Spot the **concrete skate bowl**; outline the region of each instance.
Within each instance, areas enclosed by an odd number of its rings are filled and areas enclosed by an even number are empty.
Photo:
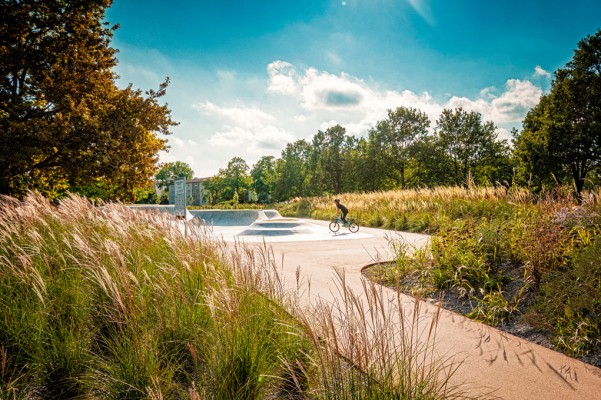
[[[243,209],[239,210],[190,210],[191,215],[200,220],[204,224],[208,226],[248,226],[257,221],[269,220],[275,218],[282,218],[278,211],[274,210],[262,210]]]
[[[238,227],[242,229],[235,236],[254,237],[267,237],[290,236],[302,234],[309,234],[313,233],[306,222],[300,220],[289,218],[283,218],[277,210],[193,210],[189,212],[203,224],[213,227]]]
[[[286,236],[302,234],[311,234],[312,230],[308,228],[308,226],[306,222],[294,219],[279,218],[265,221],[257,221],[252,224],[246,229],[237,234],[240,236]]]
[[[151,205],[130,205],[127,207],[135,211],[143,211],[153,213],[170,214],[168,215],[174,216],[175,212],[175,208],[174,205]],[[186,210],[186,220],[188,221],[194,218],[190,211]]]

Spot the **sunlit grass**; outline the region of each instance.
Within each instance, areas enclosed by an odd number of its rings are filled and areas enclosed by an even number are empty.
[[[262,275],[256,274],[251,279],[239,269],[254,267],[251,263],[237,268],[226,263],[241,255],[227,255],[223,244],[209,241],[199,231],[188,230],[185,235],[167,219],[144,213],[136,213],[120,205],[93,206],[84,199],[74,197],[66,199],[57,208],[35,195],[30,195],[24,202],[2,198],[0,253],[2,272],[0,276],[0,299],[3,317],[0,321],[0,343],[4,356],[3,391],[27,398],[108,398],[123,399],[188,397],[191,392],[207,392],[210,398],[263,398],[277,389],[286,364],[294,362],[299,355],[311,351],[290,318],[266,299],[278,290],[262,291]]]
[[[319,304],[319,313],[297,307],[292,294],[284,292],[272,251],[236,245],[232,247],[208,239],[198,227],[183,229],[164,215],[136,212],[116,203],[96,206],[79,197],[66,198],[56,207],[38,195],[31,194],[22,201],[4,197],[0,201],[0,398],[14,399],[187,399],[361,399],[438,399],[464,397],[460,389],[448,383],[456,367],[437,358],[434,349],[435,315],[427,318],[433,338],[416,338],[420,312],[408,313],[401,309],[379,309],[383,294],[373,286],[365,286],[368,302],[361,306],[358,296],[346,288],[341,275],[341,302],[335,305]],[[396,312],[402,325],[384,324],[373,330],[371,325]]]
[[[582,268],[575,263],[601,232],[600,191],[584,192],[581,204],[577,203],[570,188],[559,188],[534,196],[525,189],[497,187],[478,188],[446,187],[442,188],[336,195],[350,210],[349,217],[362,225],[433,234],[426,249],[409,249],[402,243],[391,243],[397,254],[396,261],[375,268],[372,275],[386,285],[399,287],[406,292],[416,295],[435,295],[442,291],[449,291],[471,306],[470,317],[492,325],[504,324],[513,319],[523,317],[539,329],[552,332],[552,340],[567,354],[580,356],[599,351],[601,347],[601,307],[597,301],[586,305],[579,299],[595,294],[601,297],[601,285],[588,283],[598,281],[596,267]],[[327,220],[335,214],[334,196],[294,200],[282,207],[281,213]],[[563,285],[558,283],[556,276],[570,277]]]

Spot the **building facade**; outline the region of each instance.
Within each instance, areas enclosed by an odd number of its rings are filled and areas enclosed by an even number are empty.
[[[194,178],[186,181],[186,187],[187,205],[198,206],[206,204],[207,200],[204,194],[205,192],[204,183],[208,181],[211,178]],[[174,185],[172,182],[169,186],[169,204],[175,204],[175,194]]]

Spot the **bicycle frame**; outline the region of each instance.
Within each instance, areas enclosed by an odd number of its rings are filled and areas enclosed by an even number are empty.
[[[346,223],[342,221],[342,220],[337,214],[335,220],[336,221],[331,222],[329,226],[329,229],[333,232],[338,232],[341,226],[347,228],[352,232],[350,233],[355,233],[359,230],[359,226],[354,222],[350,219],[348,219]]]

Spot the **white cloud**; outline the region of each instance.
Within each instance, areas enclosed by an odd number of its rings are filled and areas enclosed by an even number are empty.
[[[174,144],[179,147],[185,147],[185,141],[180,138],[176,136],[172,136],[170,139],[170,141],[173,145]]]
[[[278,60],[269,64],[267,68],[270,79],[269,80],[268,92],[279,94],[294,94],[298,89],[296,81],[296,70],[293,65],[283,61]]]
[[[535,68],[534,77],[542,77],[549,78],[551,77],[551,73],[543,69],[541,66],[537,65]]]
[[[272,125],[263,126],[258,129],[248,129],[238,126],[229,126],[225,125],[223,129],[210,137],[209,142],[211,145],[223,147],[238,148],[241,150],[249,152],[255,155],[278,155],[287,143],[293,142],[296,139],[288,132]]]
[[[524,81],[516,79],[509,79],[506,84],[506,90],[501,96],[491,101],[492,112],[489,118],[498,123],[509,122],[520,122],[530,109],[537,105],[542,95],[542,88],[533,85],[530,81]]]
[[[320,71],[314,68],[299,70],[291,64],[280,61],[276,61],[268,66],[269,79],[267,93],[277,97],[278,101],[287,100],[293,103],[294,113],[293,118],[295,122],[311,127],[309,133],[305,132],[305,138],[320,129],[332,121],[336,121],[345,127],[349,134],[360,135],[364,134],[380,120],[385,117],[387,108],[395,108],[401,105],[418,108],[435,118],[437,113],[442,112],[442,107],[435,103],[429,93],[416,94],[410,91],[399,92],[383,90],[369,85],[364,81],[345,73],[337,75],[324,71]]]
[[[481,113],[484,120],[488,120],[492,121],[496,124],[511,123],[520,123],[528,111],[538,103],[542,94],[542,88],[535,86],[532,82],[525,80],[511,79],[506,82],[505,91],[498,96],[494,95],[495,89],[491,87],[482,91],[479,98],[473,100],[465,97],[452,97],[445,106],[445,108],[456,108],[461,107],[469,111],[475,111]]]
[[[209,176],[225,165],[234,156],[242,157],[251,165],[264,155],[279,156],[286,145],[300,139],[310,140],[317,132],[338,124],[344,127],[349,135],[363,136],[381,120],[386,118],[387,110],[403,106],[419,109],[429,116],[432,130],[444,108],[462,107],[466,110],[481,112],[484,121],[493,121],[498,127],[499,138],[510,138],[509,130],[520,125],[527,111],[537,104],[542,94],[541,88],[528,80],[510,79],[501,88],[491,87],[483,88],[476,97],[447,96],[435,98],[430,92],[417,93],[409,90],[390,90],[345,73],[335,74],[312,67],[299,67],[284,61],[275,61],[267,66],[267,78],[260,82],[256,77],[246,78],[235,73],[219,71],[219,78],[230,80],[224,92],[201,100],[197,98],[191,108],[196,112],[169,138],[172,148],[169,154],[161,155],[161,161],[187,160],[192,155],[193,160],[190,164],[198,176]],[[230,101],[220,100],[233,97],[239,100]]]
[[[247,106],[221,107],[211,102],[206,101],[202,103],[194,104],[193,108],[201,112],[206,115],[221,117],[245,128],[255,128],[264,126],[264,124],[274,120],[275,119],[272,115],[268,114],[255,106]]]
[[[313,130],[320,129],[335,120],[347,129],[348,133],[358,135],[364,134],[380,120],[386,117],[386,110],[402,106],[416,108],[426,113],[434,125],[444,108],[456,108],[461,107],[468,111],[475,111],[481,113],[484,120],[505,125],[509,123],[520,124],[528,110],[537,104],[542,94],[542,89],[527,80],[509,79],[502,90],[493,87],[483,88],[477,98],[472,98],[453,96],[445,101],[436,101],[428,91],[420,94],[408,90],[400,91],[383,90],[362,80],[344,73],[337,75],[311,68],[300,70],[293,65],[282,61],[276,61],[268,66],[269,79],[267,92],[280,98],[285,98],[296,102],[295,114],[291,116],[294,121],[308,123],[313,122]]]
[[[218,130],[208,138],[208,143],[213,146],[235,148],[255,154],[265,152],[278,154],[287,143],[295,140],[294,136],[285,129],[275,125],[276,118],[272,115],[255,106],[238,106],[230,107],[220,106],[207,101],[193,105],[193,108],[199,111],[204,115],[212,117],[218,120]]]
[[[360,104],[369,91],[364,82],[356,78],[351,77],[344,73],[339,76],[312,68],[307,69],[300,75],[293,65],[282,61],[276,61],[269,64],[267,68],[269,76],[268,93],[294,96],[299,100],[302,107],[309,110],[328,108],[353,107]]]

